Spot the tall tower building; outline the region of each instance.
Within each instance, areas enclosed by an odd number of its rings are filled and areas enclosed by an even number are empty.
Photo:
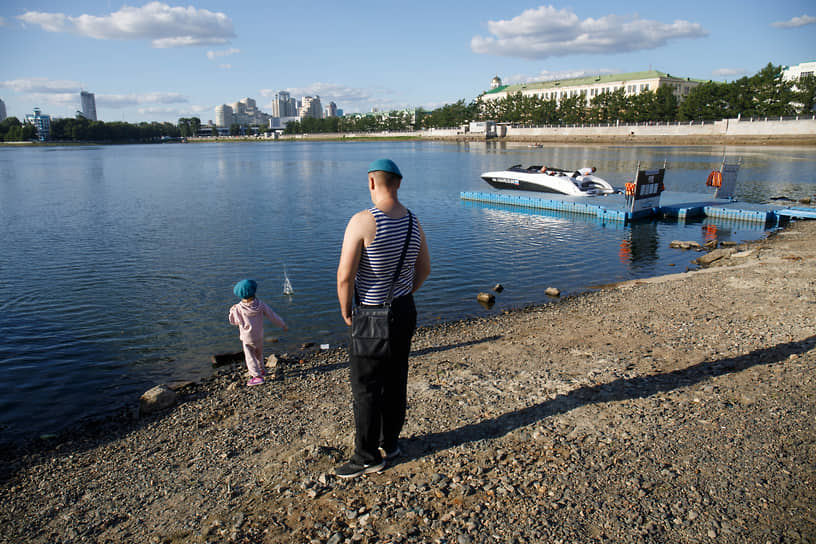
[[[330,101],[329,105],[325,107],[324,116],[326,118],[338,117],[336,102]]]
[[[231,104],[232,111],[233,117],[233,123],[244,126],[249,124],[248,121],[247,108],[247,104],[242,101],[238,101]]]
[[[272,105],[272,116],[280,118],[297,116],[297,109],[296,100],[292,99],[290,93],[285,91],[279,91],[275,96]]]
[[[95,102],[95,95],[92,93],[84,91],[81,91],[81,113],[83,117],[90,120],[97,121],[97,116]]]
[[[312,97],[310,96],[305,96],[302,101],[302,104],[299,111],[299,118],[311,118],[322,119],[322,108],[319,96]]]
[[[229,127],[235,122],[232,107],[223,103],[215,108],[215,122],[217,127]]]
[[[0,121],[1,121],[5,120],[7,116],[4,102],[0,98]]]
[[[251,115],[257,110],[256,102],[254,99],[248,97],[239,101],[244,104],[247,113]]]

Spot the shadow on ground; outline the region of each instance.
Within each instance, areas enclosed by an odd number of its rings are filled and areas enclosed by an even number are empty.
[[[424,456],[478,440],[499,438],[517,429],[556,415],[565,413],[584,405],[644,398],[696,384],[714,377],[737,373],[755,366],[782,363],[792,355],[800,355],[812,349],[816,343],[816,335],[803,340],[786,343],[748,353],[737,357],[702,362],[683,369],[665,373],[634,377],[629,379],[620,378],[611,382],[578,388],[564,395],[560,395],[550,400],[455,429],[412,437],[400,441],[405,454],[403,461]]]

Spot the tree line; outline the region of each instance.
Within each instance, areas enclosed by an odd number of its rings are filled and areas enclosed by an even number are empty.
[[[61,142],[101,142],[121,143],[158,141],[164,138],[177,138],[181,136],[181,132],[178,126],[168,122],[160,123],[156,122],[133,124],[125,122],[112,122],[94,121],[81,117],[52,119],[50,125],[49,140]],[[28,141],[37,138],[36,129],[30,123],[22,123],[15,117],[10,117],[0,122],[0,141]]]
[[[556,100],[518,92],[496,100],[485,99],[484,94],[468,104],[463,99],[431,111],[417,110],[413,117],[393,113],[388,116],[364,116],[358,119],[311,119],[288,125],[286,133],[312,133],[358,131],[406,130],[425,128],[444,128],[460,126],[471,121],[493,121],[505,123],[536,125],[558,125],[648,122],[706,121],[740,117],[774,117],[807,114],[813,111],[816,94],[816,78],[810,75],[795,82],[783,80],[783,68],[770,63],[757,73],[729,83],[706,82],[694,87],[683,101],[678,100],[671,87],[665,86],[636,94],[627,94],[623,88],[591,97],[588,103],[586,96],[580,94]]]
[[[534,96],[523,96],[519,93],[496,101],[485,101],[481,96],[475,103],[471,112],[481,120],[493,119],[505,122],[535,124],[592,124],[644,122],[708,121],[740,117],[769,117],[792,116],[813,111],[816,79],[811,75],[795,82],[783,80],[783,67],[769,64],[753,76],[747,76],[730,83],[706,82],[692,88],[685,100],[679,101],[668,86],[628,96],[623,89],[603,93],[591,98],[587,106],[585,95],[574,96],[557,102]]]
[[[816,77],[811,75],[794,82],[783,80],[783,68],[770,63],[757,73],[729,83],[705,82],[693,88],[684,100],[678,101],[671,88],[666,86],[632,95],[621,89],[591,97],[588,104],[585,96],[580,94],[557,100],[518,92],[497,100],[486,100],[483,95],[467,104],[464,99],[430,111],[418,109],[414,112],[397,111],[378,115],[352,115],[322,119],[306,118],[287,124],[285,134],[403,131],[427,128],[443,128],[460,126],[471,121],[493,121],[507,123],[537,125],[561,125],[648,122],[704,121],[741,117],[777,117],[812,113],[816,98]],[[171,123],[138,123],[92,121],[80,118],[52,119],[50,139],[58,141],[133,142],[148,142],[171,138],[195,136],[202,127],[199,117],[179,118],[177,126]],[[36,139],[34,126],[11,117],[0,122],[0,141],[23,141]],[[244,128],[234,124],[228,129],[231,135],[244,134]],[[253,127],[260,132],[269,132],[267,127]]]

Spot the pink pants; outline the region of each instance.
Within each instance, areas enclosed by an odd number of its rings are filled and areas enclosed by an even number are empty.
[[[263,346],[257,346],[250,344],[244,344],[243,347],[246,363],[249,373],[253,377],[263,377],[265,374],[265,366],[263,358]]]

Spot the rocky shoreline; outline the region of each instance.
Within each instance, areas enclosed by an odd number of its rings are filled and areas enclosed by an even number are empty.
[[[731,248],[702,270],[619,284],[494,317],[467,320],[421,329],[415,338],[409,381],[409,414],[401,445],[404,455],[382,473],[347,481],[335,479],[332,468],[350,455],[353,429],[345,352],[341,349],[283,356],[281,377],[261,387],[246,388],[240,366],[226,367],[207,382],[180,387],[177,405],[163,412],[140,418],[131,413],[89,422],[63,435],[0,453],[0,543],[139,542],[172,543],[225,542],[432,542],[464,544],[482,542],[816,542],[816,432],[816,348],[816,222],[800,222],[763,240]]]

